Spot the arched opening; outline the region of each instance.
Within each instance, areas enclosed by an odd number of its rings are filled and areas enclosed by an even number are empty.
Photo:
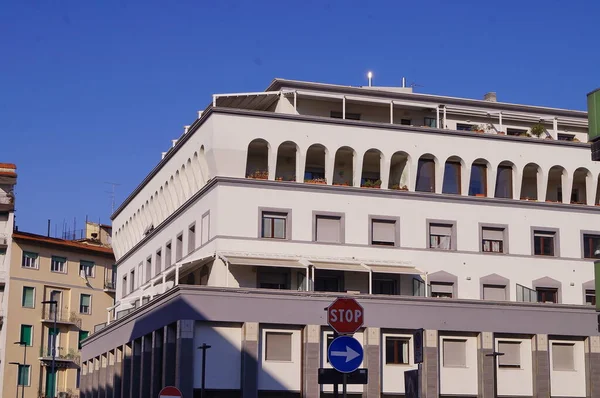
[[[487,187],[488,185],[488,178],[489,162],[484,159],[476,159],[471,166],[471,172],[469,184],[469,190],[468,195],[471,196],[487,197],[488,191]]]
[[[269,144],[264,139],[256,139],[251,141],[248,147],[246,170],[246,178],[263,179],[268,179],[269,169]]]
[[[210,178],[208,164],[206,158],[205,150],[204,146],[201,146],[199,153],[199,159],[200,169],[205,184]]]
[[[290,141],[286,141],[279,146],[277,155],[275,180],[280,181],[296,181],[297,170],[296,172],[298,148],[296,144]]]
[[[403,190],[407,191],[409,186],[410,156],[406,152],[400,151],[393,154],[391,158],[390,165],[390,170],[389,189]]]
[[[539,193],[538,192],[538,183],[541,177],[541,167],[534,163],[529,163],[524,167],[522,179],[520,199],[529,200],[538,200]]]
[[[173,201],[172,194],[169,184],[168,180],[165,184],[164,193],[165,191],[165,198],[167,203],[167,207],[169,214],[173,213],[175,209],[176,209]]]
[[[363,156],[362,172],[361,177],[361,187],[376,188],[380,188],[381,184],[380,173],[380,167],[381,163],[382,155],[380,151],[376,149],[369,149]]]
[[[443,181],[442,192],[448,194],[461,194],[461,182],[462,167],[463,163],[462,159],[456,156],[451,156],[446,160],[445,164]]]
[[[546,201],[551,202],[563,202],[563,177],[566,176],[566,170],[561,166],[553,166],[548,173],[548,179],[547,186]]]
[[[349,147],[345,146],[340,148],[336,151],[334,163],[333,185],[351,186],[353,185],[353,181],[354,159],[356,155],[355,151]]]
[[[325,184],[327,183],[325,173],[326,148],[320,144],[313,144],[308,148],[306,156],[306,161],[304,177],[304,181],[308,183]]]
[[[437,160],[433,155],[429,154],[424,154],[419,158],[418,163],[417,176],[416,187],[416,191],[425,192],[435,192],[435,171]]]
[[[592,175],[589,170],[584,167],[579,167],[573,174],[573,189],[571,193],[571,203],[576,204],[582,205],[587,204],[587,189],[588,179],[591,183]]]
[[[175,209],[179,207],[181,203],[179,197],[176,180],[171,175],[170,179],[170,183],[171,195],[173,200],[173,204]],[[177,171],[176,176],[177,177],[178,173]]]
[[[513,174],[514,164],[508,161],[504,161],[499,164],[497,171],[496,177],[495,196],[497,198],[504,198],[513,199]]]

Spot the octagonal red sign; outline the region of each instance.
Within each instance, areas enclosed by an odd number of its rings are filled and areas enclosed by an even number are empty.
[[[357,331],[364,323],[364,309],[355,299],[349,298],[337,298],[327,309],[327,320],[329,325],[339,334],[351,334]]]

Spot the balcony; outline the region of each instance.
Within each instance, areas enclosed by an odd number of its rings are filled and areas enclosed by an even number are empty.
[[[114,278],[110,279],[108,279],[104,281],[104,292],[115,293],[116,286],[116,282]]]
[[[81,362],[80,355],[78,351],[72,348],[61,347],[59,346],[56,351],[55,362],[55,366],[58,368],[69,368],[74,366],[79,367]],[[40,346],[39,360],[42,361],[42,366],[50,366],[52,359],[52,352],[50,346]]]
[[[0,233],[0,248],[7,248],[8,244],[9,236],[7,233]]]
[[[14,194],[11,192],[6,193],[2,192],[0,192],[0,211],[9,211],[14,210]]]
[[[81,328],[81,318],[77,316],[75,312],[71,311],[67,308],[59,309],[61,310],[57,311],[46,307],[42,309],[42,322],[53,323],[56,317],[56,324],[72,325]]]

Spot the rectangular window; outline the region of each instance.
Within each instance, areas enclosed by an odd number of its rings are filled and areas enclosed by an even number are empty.
[[[510,368],[520,368],[520,352],[521,346],[520,342],[510,341],[506,341],[502,342],[498,342],[498,352],[505,354],[498,357],[498,363],[499,367]]]
[[[534,231],[534,255],[555,256],[555,237],[556,233],[549,231]]]
[[[483,285],[483,299],[493,301],[506,301],[506,286],[500,285]]]
[[[161,273],[162,267],[162,252],[163,251],[159,250],[156,252],[155,265],[155,275],[157,275]]]
[[[126,296],[127,294],[127,275],[124,275],[122,281],[122,297]]]
[[[210,237],[210,213],[207,213],[202,216],[201,225],[201,244],[203,245],[209,241]]]
[[[290,290],[290,275],[289,271],[259,271],[258,276],[258,288],[271,289]]]
[[[431,297],[440,298],[453,298],[453,290],[454,286],[453,283],[435,282],[430,283],[431,293]]]
[[[403,125],[412,125],[412,123],[411,119],[401,119],[401,120],[400,124]]]
[[[552,343],[552,365],[554,371],[571,371],[575,370],[574,365],[574,344],[566,343]]]
[[[134,292],[136,287],[135,284],[135,270],[131,270],[130,275],[130,286],[129,293]]]
[[[390,279],[373,279],[373,287],[372,292],[373,294],[396,295],[398,294],[397,289],[397,281]]]
[[[596,304],[595,290],[591,289],[587,289],[585,292],[585,303],[591,305],[595,306]]]
[[[386,364],[409,364],[409,339],[407,338],[387,336],[385,341],[386,345]]]
[[[81,342],[89,336],[89,331],[79,331],[78,340],[78,349],[80,349],[81,351],[82,346]]]
[[[448,250],[453,250],[452,234],[453,230],[453,225],[449,224],[444,224],[430,223],[429,226],[429,248],[435,249]]]
[[[537,302],[542,303],[558,303],[558,290],[555,288],[536,288],[537,296]]]
[[[569,134],[565,134],[559,133],[557,138],[558,138],[559,141],[574,141],[575,137],[575,135]]]
[[[22,307],[29,308],[34,308],[35,292],[35,288],[31,287],[24,286],[23,288],[22,295]]]
[[[457,340],[443,339],[443,367],[466,367],[466,340]]]
[[[397,242],[396,231],[396,221],[392,220],[372,219],[371,222],[371,245],[396,246]]]
[[[80,275],[88,277],[94,277],[95,271],[95,264],[94,262],[81,260],[80,263]]]
[[[502,228],[482,227],[482,251],[492,253],[504,253],[504,236],[505,230]]]
[[[187,252],[188,254],[194,251],[195,249],[196,238],[195,231],[195,224],[191,226],[190,226],[188,230],[188,248]]]
[[[51,271],[53,272],[62,273],[66,273],[66,263],[67,259],[64,257],[52,256],[51,259]]]
[[[152,257],[148,257],[146,261],[146,269],[145,282],[147,282],[151,279],[152,271]]]
[[[361,116],[360,114],[356,113],[350,113],[346,112],[345,115],[345,119],[348,120],[360,120]],[[344,115],[343,114],[342,112],[336,111],[331,111],[330,114],[331,118],[342,119]]]
[[[21,325],[20,334],[20,339],[19,341],[24,343],[28,346],[32,346],[33,335],[32,337],[33,326],[31,325]]]
[[[269,212],[262,212],[262,229],[261,236],[262,238],[285,239],[287,238],[286,230],[287,228],[287,219],[288,215],[287,213]]]
[[[437,126],[436,119],[434,118],[429,117],[425,117],[424,120],[424,126],[429,127],[436,128]]]
[[[142,286],[144,282],[143,277],[143,263],[139,263],[138,268],[138,277],[137,286],[140,287]]]
[[[292,361],[292,333],[278,332],[265,332],[265,360],[270,361]]]
[[[18,385],[21,386],[29,386],[30,384],[30,365],[18,365]]]
[[[584,254],[584,258],[596,259],[600,259],[600,235],[584,234],[583,236]]]
[[[315,241],[319,242],[336,243],[342,243],[342,221],[340,216],[334,216],[316,215],[316,222]]]
[[[457,127],[456,130],[461,131],[472,131],[475,126],[475,125],[463,123],[457,123]]]
[[[22,258],[22,267],[26,268],[37,269],[38,267],[38,255],[37,253],[29,252],[25,252],[24,250]]]
[[[81,294],[80,297],[80,310],[79,312],[83,314],[90,314],[91,312],[91,295],[85,294]]]
[[[171,266],[172,262],[172,254],[171,247],[171,243],[170,241],[166,244],[165,249],[165,269],[167,269]]]
[[[182,256],[183,240],[183,234],[179,234],[176,239],[176,261],[177,261],[181,260]]]

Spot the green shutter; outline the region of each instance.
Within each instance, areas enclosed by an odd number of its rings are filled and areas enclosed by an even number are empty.
[[[89,331],[80,331],[79,334],[79,339],[78,348],[80,349],[82,348],[81,343],[81,342],[89,336]]]
[[[32,287],[25,287],[27,286],[23,287],[22,305],[23,307],[32,308],[34,307],[34,288]]]
[[[24,257],[28,258],[37,259],[38,255],[37,253],[29,252],[23,252]]]
[[[52,256],[52,261],[60,262],[62,263],[66,263],[67,259],[66,257]]]
[[[32,326],[30,325],[21,325],[21,328],[20,341],[25,343],[28,346],[32,346]]]
[[[27,386],[29,381],[29,372],[30,366],[28,365],[19,365],[18,385],[22,385]]]

